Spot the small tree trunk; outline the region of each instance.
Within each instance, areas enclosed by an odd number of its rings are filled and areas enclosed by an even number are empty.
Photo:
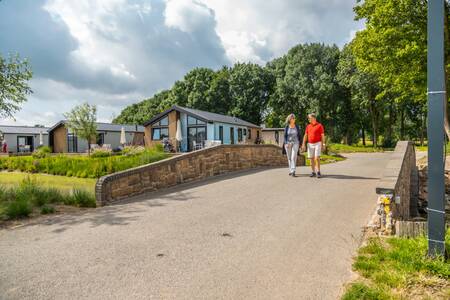
[[[366,146],[365,131],[364,126],[362,126],[362,142],[363,146]]]
[[[372,125],[373,134],[372,132],[373,147],[377,147],[378,146],[377,142],[378,138],[378,131],[377,116],[375,100],[371,100],[370,103],[370,109]]]

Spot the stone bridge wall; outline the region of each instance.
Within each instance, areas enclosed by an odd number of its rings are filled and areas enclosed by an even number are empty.
[[[391,206],[394,219],[399,220],[407,220],[417,215],[418,182],[418,174],[416,164],[415,148],[413,143],[406,141],[399,141],[396,146],[394,152],[383,173],[382,178],[377,186],[376,191],[378,195],[392,195],[392,202]]]
[[[96,192],[97,204],[100,206],[119,201],[125,198],[174,186],[178,184],[199,180],[221,174],[237,171],[261,167],[287,167],[287,159],[285,155],[282,155],[280,147],[273,145],[222,145],[180,155],[157,162],[128,170],[104,176],[97,181],[96,188]],[[299,155],[297,165],[305,165],[305,159],[303,155]]]

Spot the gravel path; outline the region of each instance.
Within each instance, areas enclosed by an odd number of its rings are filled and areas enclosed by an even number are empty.
[[[105,207],[87,213],[56,216],[49,222],[0,231],[0,299],[336,299],[341,292],[343,284],[352,278],[351,259],[359,242],[362,227],[366,224],[376,205],[375,186],[389,157],[390,153],[351,154],[346,161],[324,166],[322,179],[308,178],[309,168],[299,168],[297,178],[289,178],[287,169],[266,169],[224,176],[200,183],[188,185],[137,199],[124,204]]]

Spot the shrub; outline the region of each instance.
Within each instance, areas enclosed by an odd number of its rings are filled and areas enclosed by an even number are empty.
[[[46,204],[41,207],[41,214],[51,214],[55,212],[55,208],[52,206]]]
[[[111,156],[111,150],[108,150],[99,148],[97,149],[93,149],[95,150],[91,153],[90,157],[93,158],[107,157]]]
[[[28,217],[31,214],[32,210],[32,206],[29,201],[25,198],[21,197],[9,202],[6,207],[6,215],[11,219],[15,219],[24,217]]]
[[[50,156],[51,151],[52,152],[50,147],[46,146],[42,146],[38,148],[32,153],[32,156],[35,158],[44,158]]]
[[[126,146],[122,151],[122,155],[129,156],[140,154],[146,151],[145,147],[141,146]]]
[[[84,190],[78,189],[74,189],[69,201],[73,204],[71,205],[76,205],[82,207],[96,207],[96,200],[94,196],[90,193]]]

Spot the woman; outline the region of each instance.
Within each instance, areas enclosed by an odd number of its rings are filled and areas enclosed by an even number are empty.
[[[287,126],[285,127],[284,138],[283,150],[286,152],[288,160],[289,168],[289,176],[295,177],[297,157],[301,138],[300,129],[296,123],[295,114],[290,114],[286,119]]]

